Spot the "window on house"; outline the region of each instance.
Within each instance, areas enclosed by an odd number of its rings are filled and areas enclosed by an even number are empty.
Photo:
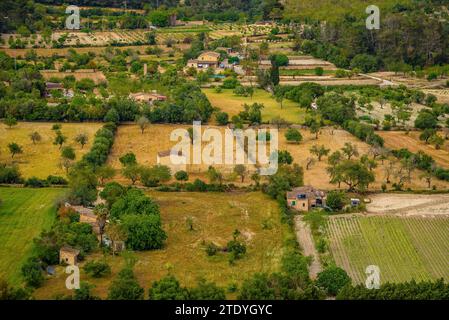
[[[302,207],[305,207],[305,203],[301,204],[304,206]]]

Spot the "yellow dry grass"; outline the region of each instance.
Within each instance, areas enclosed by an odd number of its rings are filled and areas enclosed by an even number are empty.
[[[52,129],[53,123],[43,123],[35,122],[31,123],[25,122],[21,122],[10,129],[2,123],[0,126],[0,163],[17,164],[24,178],[35,176],[41,178],[45,178],[49,175],[54,175],[65,176],[65,170],[59,166],[60,162],[60,153],[59,146],[53,145],[55,133]],[[61,132],[68,138],[65,146],[72,146],[75,150],[78,160],[90,149],[94,134],[101,127],[101,123],[63,123]],[[17,155],[12,159],[7,145],[14,142],[23,147],[23,153]],[[82,150],[80,145],[75,142],[74,139],[78,133],[86,133],[89,137],[89,142]],[[30,134],[36,131],[41,135],[42,140],[34,145],[30,138]]]
[[[357,146],[360,156],[369,152],[370,146],[363,142],[344,130],[334,130],[332,135],[332,130],[328,128],[323,128],[317,140],[308,130],[300,130],[304,140],[299,144],[289,144],[285,139],[283,131],[280,133],[279,150],[287,150],[292,154],[294,161],[304,167],[304,183],[325,189],[334,189],[338,186],[329,183],[329,176],[326,171],[328,165],[326,156],[319,163],[315,156],[311,156],[309,149],[314,145],[322,145],[331,150],[330,153],[338,150],[342,148],[347,141]],[[376,178],[376,182],[369,186],[370,189],[379,190],[383,182],[385,182],[385,167],[392,161],[396,160],[392,157],[382,163],[378,160],[378,167],[374,170]],[[423,173],[416,169],[412,174],[412,182],[406,184],[404,188],[419,189],[427,189],[427,183],[419,177]],[[431,185],[436,185],[438,189],[448,189],[449,183],[434,179]],[[315,163],[311,166],[309,170],[306,170],[306,164],[309,157],[315,158]],[[391,175],[392,182],[396,181]],[[341,188],[346,188],[342,183]]]
[[[108,46],[100,46],[96,47],[83,47],[75,48],[77,47],[57,48],[35,48],[36,55],[46,57],[50,57],[56,54],[58,56],[66,56],[69,50],[73,49],[79,54],[85,53],[92,52],[98,55],[103,53]],[[26,49],[19,49],[1,48],[5,53],[12,57],[24,57],[27,52],[32,48]],[[148,45],[141,45],[139,46],[122,46],[116,49],[124,51],[130,49],[144,53],[145,49],[149,47]],[[178,44],[173,46],[182,50],[188,49],[190,45],[188,44]],[[169,48],[164,45],[158,46],[165,51],[172,51],[174,48]]]
[[[357,146],[360,156],[369,152],[370,146],[343,130],[334,130],[332,135],[330,128],[323,128],[317,139],[306,129],[300,129],[304,139],[300,144],[292,144],[287,142],[284,136],[286,130],[282,129],[279,133],[279,150],[287,150],[292,154],[294,161],[304,168],[304,183],[325,189],[334,189],[338,186],[329,183],[329,177],[326,169],[328,165],[326,156],[319,163],[309,150],[315,144],[324,146],[333,152],[342,148],[347,141]],[[137,125],[121,125],[118,130],[114,146],[108,161],[116,170],[122,167],[118,159],[127,152],[134,152],[139,163],[145,165],[155,165],[157,161],[157,152],[168,150],[177,142],[170,142],[170,133],[177,128],[188,129],[188,125],[151,125],[142,135]],[[375,170],[376,182],[370,185],[370,190],[379,190],[385,179],[386,168],[390,161],[396,160],[392,157],[383,164],[378,160],[378,166]],[[191,181],[197,178],[207,181],[206,172],[209,165],[193,165],[188,168]],[[427,189],[427,183],[419,177],[423,173],[417,170],[412,173],[412,182],[405,185],[406,188],[419,189]],[[233,170],[233,165],[215,165],[215,167],[223,171],[228,182],[239,184],[239,179],[229,173]],[[448,189],[449,183],[435,179],[432,183],[439,189]],[[306,165],[308,157],[313,157],[316,162],[306,171]],[[203,126],[203,128],[219,128],[223,134],[225,127]],[[127,183],[125,179],[119,176],[117,180]],[[244,185],[251,183],[250,179],[246,178]],[[392,174],[391,181],[396,181]],[[346,188],[342,183],[341,188]]]
[[[170,272],[178,278],[184,286],[194,286],[199,276],[223,286],[233,283],[240,283],[255,272],[272,272],[278,270],[280,259],[283,253],[283,245],[285,238],[294,236],[288,231],[287,226],[280,223],[279,210],[277,203],[261,193],[171,193],[151,192],[150,196],[155,199],[160,206],[163,226],[168,236],[165,246],[162,250],[135,252],[138,261],[134,269],[139,282],[145,289],[146,295],[152,282],[161,278]],[[235,229],[239,230],[247,246],[247,254],[233,266],[228,263],[228,254],[221,252],[212,257],[206,256],[204,242],[213,242],[220,246],[225,246],[228,241],[232,239],[232,234]],[[94,293],[104,298],[112,280],[124,265],[123,257],[114,257],[107,255],[106,259],[112,268],[112,275],[102,279],[93,279],[81,272],[81,281],[87,281],[95,285]],[[34,292],[38,299],[50,299],[56,294],[73,294],[65,288],[66,275],[62,267],[58,267],[56,276],[48,280],[43,287]],[[193,220],[194,231],[189,231],[185,221],[190,216]],[[103,255],[99,253],[88,257],[88,259],[101,259]],[[265,229],[262,224],[268,225]]]
[[[283,104],[283,108],[281,109],[280,105],[267,91],[260,89],[255,89],[253,97],[244,97],[235,95],[231,89],[225,89],[220,93],[216,93],[214,89],[203,89],[204,92],[213,106],[218,108],[222,111],[228,113],[230,117],[244,110],[243,106],[245,103],[250,105],[254,103],[260,103],[264,104],[264,109],[262,109],[262,121],[269,122],[272,118],[279,116],[292,123],[303,123],[305,116],[305,109],[300,108],[297,103],[287,99],[284,99]]]
[[[177,144],[177,141],[170,141],[170,135],[173,130],[178,129],[186,129],[192,126],[187,125],[157,124],[150,125],[142,134],[139,127],[134,125],[123,125],[119,126],[114,144],[108,160],[109,164],[116,169],[122,168],[119,158],[128,152],[132,152],[136,155],[138,163],[142,165],[148,166],[157,165],[157,152],[170,150],[173,146]],[[205,173],[210,165],[206,164],[192,164],[187,167],[187,171],[189,172],[191,181],[198,178],[207,180]],[[234,182],[236,178],[232,173],[234,165],[223,165],[214,165],[214,167],[221,170],[225,175],[225,179]],[[218,129],[224,135],[226,127],[202,125],[203,134],[207,128]],[[193,153],[191,148],[190,163],[193,163]],[[223,160],[224,162],[224,151],[225,145],[223,141]],[[203,141],[202,146],[205,146],[209,143]],[[123,182],[123,178],[119,176],[117,179]],[[249,182],[248,178],[245,182]]]
[[[61,72],[57,70],[42,70],[40,72],[45,80],[49,80],[53,78],[63,79],[68,76],[74,76],[77,81],[79,81],[82,79],[91,79],[94,83],[98,84],[102,82],[106,82],[107,80],[105,76],[102,71],[86,70],[78,70],[74,72],[67,71],[65,72]]]
[[[419,136],[421,132],[413,131],[408,134],[402,131],[382,131],[378,133],[385,140],[385,144],[388,148],[393,149],[397,149],[406,148],[410,151],[414,153],[421,151],[431,156],[435,159],[436,163],[440,166],[447,168],[449,168],[449,143],[446,141],[444,145],[438,150],[433,146],[424,142],[419,140]],[[444,137],[444,132],[439,134]]]

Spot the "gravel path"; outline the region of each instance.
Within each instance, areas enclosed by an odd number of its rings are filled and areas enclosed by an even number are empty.
[[[312,279],[316,279],[318,273],[322,271],[322,267],[320,262],[318,253],[315,247],[312,235],[311,230],[308,224],[304,222],[302,216],[299,215],[295,217],[295,231],[297,239],[302,249],[305,256],[312,256],[312,262],[309,268],[309,275]]]

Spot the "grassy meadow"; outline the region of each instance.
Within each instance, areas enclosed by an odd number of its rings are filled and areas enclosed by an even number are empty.
[[[19,124],[10,128],[3,124],[0,125],[0,163],[17,164],[23,177],[28,178],[34,176],[41,178],[45,178],[49,175],[65,176],[65,169],[60,166],[60,153],[59,146],[53,145],[55,133],[52,129],[53,123],[37,123],[19,122]],[[101,123],[63,123],[61,131],[67,137],[67,141],[63,146],[72,146],[75,150],[77,161],[90,149],[95,132],[101,127]],[[23,153],[16,155],[12,158],[7,145],[14,142],[22,146]],[[86,133],[89,137],[89,142],[83,148],[73,140],[80,133]],[[34,132],[38,132],[43,139],[39,142],[33,143],[29,136]]]
[[[172,193],[152,192],[148,194],[160,205],[163,227],[168,236],[165,246],[162,250],[134,252],[138,261],[135,267],[135,273],[141,285],[147,290],[152,282],[171,272],[186,286],[194,286],[199,277],[216,282],[218,285],[226,287],[234,282],[238,284],[254,272],[270,272],[278,270],[286,238],[293,236],[286,225],[280,223],[278,204],[262,193]],[[236,228],[241,232],[241,238],[247,245],[247,254],[233,265],[228,264],[228,253],[220,252],[214,256],[207,256],[204,243],[212,242],[223,247],[232,239],[232,233]],[[88,281],[96,286],[94,293],[106,297],[110,282],[123,266],[124,262],[123,258],[118,256],[114,257],[108,255],[104,258],[112,266],[112,275],[102,279],[93,279],[81,272],[81,281]],[[58,293],[69,294],[64,285],[65,275],[62,268],[58,267],[56,276],[48,280],[43,287],[36,291],[36,297],[46,299]],[[186,221],[190,217],[193,221],[193,231],[189,230]],[[88,256],[88,259],[102,259],[100,253]]]
[[[237,114],[243,110],[243,105],[246,104],[260,103],[264,104],[264,109],[262,109],[262,121],[267,122],[273,118],[279,116],[292,123],[303,123],[305,116],[305,109],[300,108],[297,103],[284,98],[282,110],[280,105],[272,96],[269,92],[261,89],[255,89],[253,97],[236,96],[231,89],[225,89],[220,93],[216,93],[214,88],[203,89],[203,91],[206,95],[213,106],[218,108],[222,111],[228,113],[230,117]]]
[[[50,228],[56,216],[54,202],[58,197],[64,193],[64,189],[53,189],[49,188],[41,189],[15,188],[0,188],[0,244],[0,277],[5,277],[11,284],[20,284],[21,280],[20,269],[23,263],[29,255],[32,248],[33,239],[39,235],[42,230]]]

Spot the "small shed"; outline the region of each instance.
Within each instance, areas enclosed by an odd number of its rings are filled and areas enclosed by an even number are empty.
[[[360,205],[360,199],[358,198],[352,198],[350,199],[351,203],[351,206],[355,207]]]
[[[78,257],[80,252],[79,250],[68,246],[62,246],[59,252],[59,256],[60,258],[59,260],[61,264],[74,265],[76,265],[78,261]]]

